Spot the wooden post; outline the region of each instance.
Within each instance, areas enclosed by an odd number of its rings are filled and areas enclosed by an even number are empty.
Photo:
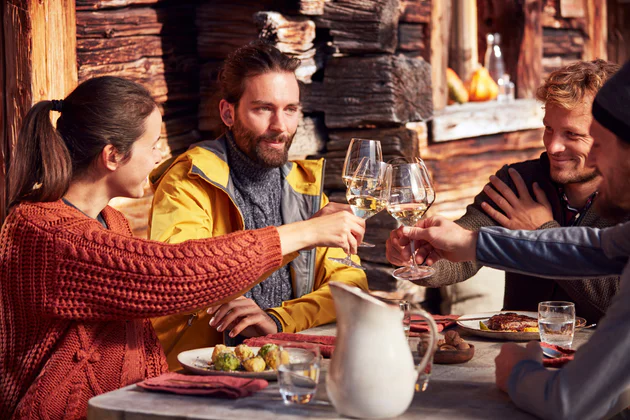
[[[630,3],[621,3],[616,0],[608,0],[607,5],[608,37],[608,59],[621,65],[630,59],[630,25],[627,24],[630,20]]]
[[[599,58],[606,60],[608,56],[607,51],[607,41],[608,37],[607,26],[607,7],[606,0],[584,0],[585,4],[585,9],[587,33],[587,38],[585,39],[583,60],[592,60]]]
[[[449,57],[449,61],[454,71],[459,75],[462,80],[468,80],[479,63],[478,53],[477,32],[477,5],[476,1],[462,0],[454,0],[453,7],[453,20],[454,26],[452,32],[454,35],[452,45],[454,45]]]
[[[431,23],[431,38],[430,42],[431,48],[431,70],[434,110],[439,110],[444,108],[447,104],[448,92],[446,77],[446,70],[448,63],[449,33],[451,6],[451,1],[436,0],[432,2]]]
[[[3,7],[4,74],[3,101],[5,116],[3,151],[4,164],[6,165],[16,144],[18,134],[22,119],[35,102],[45,99],[63,99],[77,84],[75,0],[49,0],[44,2],[35,0],[5,0]],[[3,220],[6,210],[6,179],[2,176],[0,216]]]
[[[518,57],[516,73],[516,94],[518,98],[534,98],[536,90],[542,81],[543,36],[541,19],[542,9],[542,0],[525,0],[523,7],[524,9],[524,24]]]

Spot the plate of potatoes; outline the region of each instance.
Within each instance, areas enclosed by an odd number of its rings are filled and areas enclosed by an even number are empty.
[[[275,380],[277,366],[282,363],[288,363],[290,359],[290,353],[280,348],[275,344],[266,344],[261,347],[252,347],[242,344],[235,347],[229,347],[221,345],[185,351],[178,354],[178,361],[189,372],[202,375],[226,375],[242,377],[260,378],[270,380]]]

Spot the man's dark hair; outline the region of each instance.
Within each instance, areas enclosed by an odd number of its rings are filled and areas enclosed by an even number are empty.
[[[251,43],[239,48],[229,55],[225,61],[218,77],[220,85],[222,98],[231,104],[237,105],[241,98],[245,89],[244,84],[246,78],[253,77],[272,72],[279,72],[294,73],[301,63],[299,59],[290,57],[283,53],[275,47],[262,41],[255,41]]]

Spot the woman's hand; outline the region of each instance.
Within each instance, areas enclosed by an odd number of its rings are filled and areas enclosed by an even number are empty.
[[[315,247],[337,247],[342,248],[347,254],[356,254],[358,245],[362,241],[365,230],[365,220],[362,219],[346,211],[338,211],[333,213],[286,225],[278,227],[282,248],[283,255],[303,249],[309,249]]]

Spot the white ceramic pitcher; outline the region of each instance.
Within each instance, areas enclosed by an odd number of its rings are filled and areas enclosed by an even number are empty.
[[[338,413],[347,416],[359,418],[382,418],[395,417],[405,412],[413,399],[418,372],[423,372],[433,352],[427,351],[416,367],[402,325],[403,314],[397,306],[389,305],[375,298],[358,288],[335,282],[329,282],[335,305],[337,317],[337,335],[335,349],[327,375],[326,382],[328,397]],[[437,327],[432,317],[423,310],[414,310],[413,314],[419,314],[426,318],[431,331],[428,349],[435,349]]]

